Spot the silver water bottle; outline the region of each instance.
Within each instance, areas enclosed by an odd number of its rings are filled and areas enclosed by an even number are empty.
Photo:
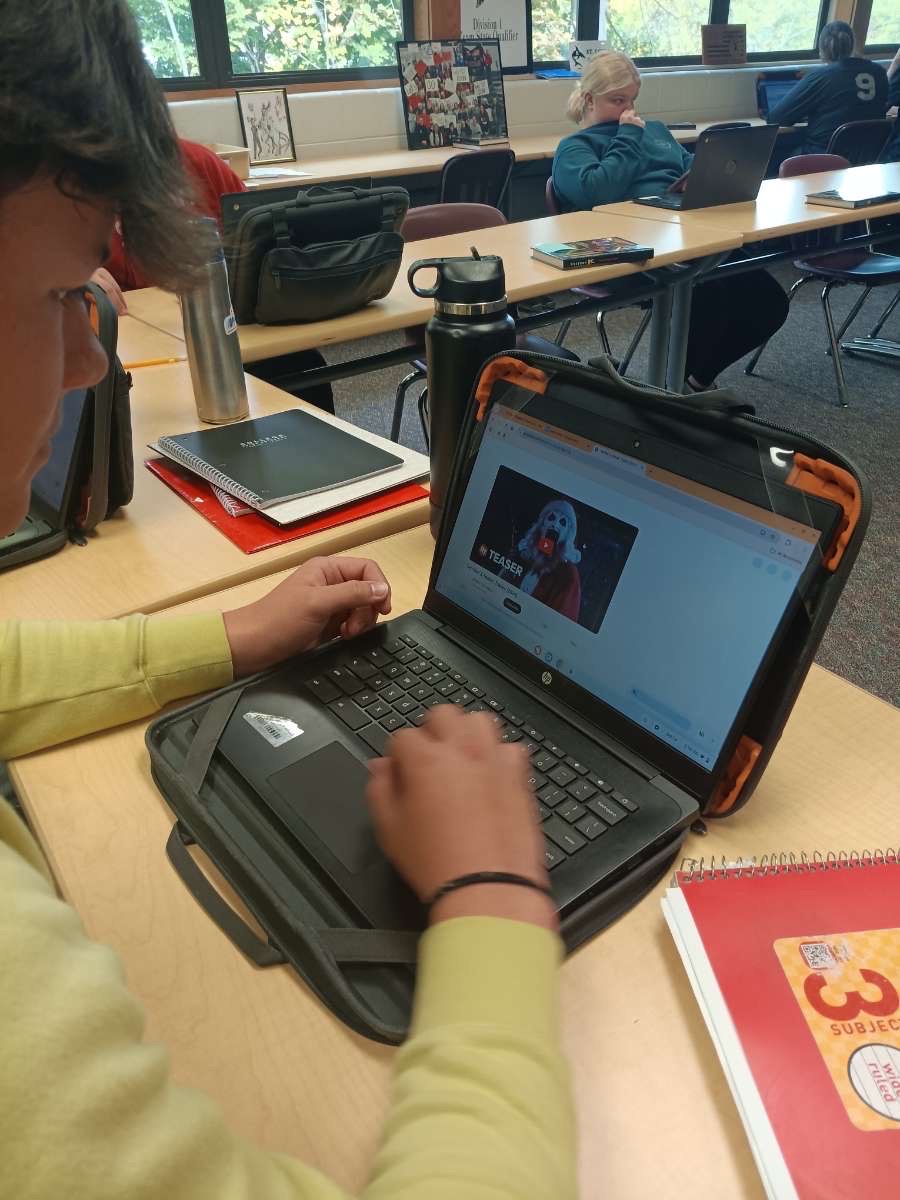
[[[205,278],[197,287],[180,295],[187,354],[198,416],[205,423],[224,423],[245,418],[250,415],[236,322],[230,295],[224,254],[215,220],[203,217],[204,236],[208,236],[214,248],[206,267]]]

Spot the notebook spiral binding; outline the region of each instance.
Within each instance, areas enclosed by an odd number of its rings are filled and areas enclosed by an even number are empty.
[[[214,486],[218,487],[233,497],[252,507],[259,507],[261,503],[260,497],[236,482],[223,472],[211,467],[199,456],[184,449],[169,438],[163,437],[158,440],[158,446],[184,466]]]
[[[685,858],[673,876],[671,886],[676,887],[706,882],[716,879],[758,877],[799,872],[853,869],[900,862],[900,855],[893,847],[887,849],[815,852],[811,856],[804,852],[779,852],[746,859],[730,860],[723,856],[697,859]]]

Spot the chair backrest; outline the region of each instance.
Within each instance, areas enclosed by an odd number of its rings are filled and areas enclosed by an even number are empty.
[[[497,149],[466,151],[449,159],[444,165],[441,176],[440,199],[442,203],[468,202],[485,204],[497,208],[503,208],[515,159],[515,153],[506,147]]]
[[[438,203],[409,209],[403,222],[400,231],[405,242],[414,242],[428,238],[488,228],[508,223],[505,215],[496,208],[485,204],[475,203]]]
[[[820,172],[843,169],[851,165],[849,161],[841,155],[828,153],[798,155],[784,160],[779,168],[779,178],[787,178]]]
[[[545,189],[545,205],[547,213],[553,216],[560,215],[561,209],[558,197],[554,189],[552,175],[547,178]]]
[[[704,132],[731,130],[745,128],[750,128],[753,124],[749,121],[735,121],[731,122],[723,122],[710,125],[706,128]]]
[[[850,165],[866,165],[877,161],[893,132],[893,122],[887,119],[875,119],[847,123],[838,127],[832,135],[827,147],[827,152],[831,154],[840,154],[849,160]]]

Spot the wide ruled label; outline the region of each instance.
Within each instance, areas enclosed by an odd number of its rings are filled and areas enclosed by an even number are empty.
[[[900,928],[776,940],[772,945],[851,1123],[862,1131],[900,1130]]]

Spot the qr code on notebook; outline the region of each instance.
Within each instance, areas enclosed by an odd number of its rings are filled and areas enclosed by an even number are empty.
[[[827,943],[821,942],[801,943],[799,950],[808,967],[814,970],[819,970],[833,968],[838,965],[832,949]]]

